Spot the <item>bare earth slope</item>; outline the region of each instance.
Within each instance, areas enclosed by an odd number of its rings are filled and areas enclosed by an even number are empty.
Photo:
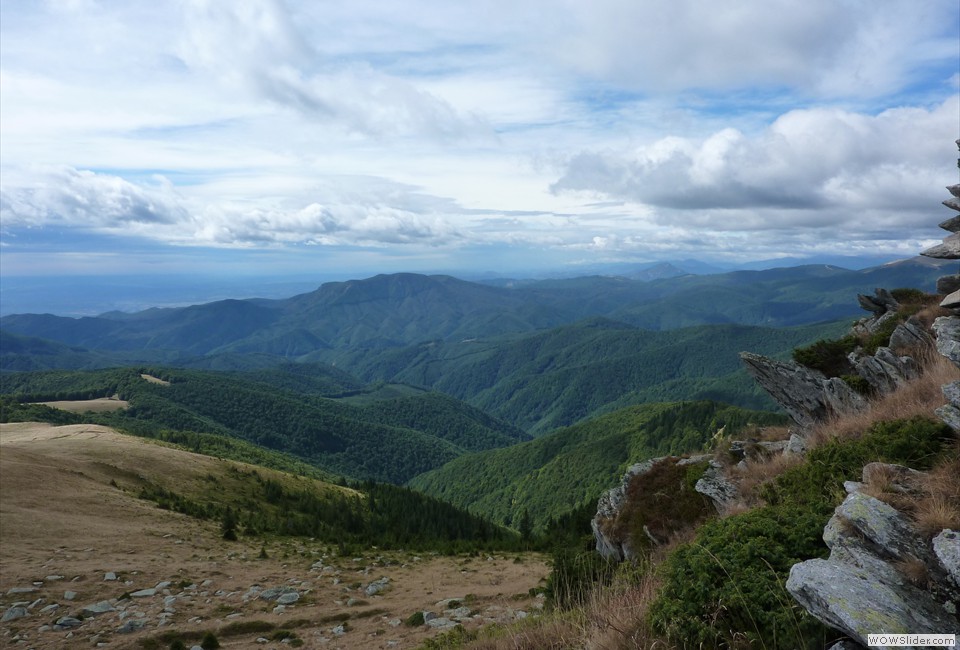
[[[67,647],[168,648],[171,640],[159,635],[176,630],[190,646],[211,630],[225,648],[280,648],[285,629],[309,648],[411,648],[445,625],[410,627],[400,623],[412,613],[425,610],[470,627],[494,621],[510,621],[536,608],[540,602],[527,594],[549,571],[540,557],[444,557],[372,550],[358,557],[341,558],[324,545],[301,539],[223,541],[217,525],[167,511],[136,497],[137,484],[146,481],[189,493],[192,486],[247,466],[162,446],[94,425],[55,427],[41,423],[0,424],[0,614],[0,647],[59,648]],[[289,481],[298,479],[258,468],[259,473]],[[286,588],[287,594],[270,593],[270,588]],[[86,608],[98,603],[104,614]],[[259,557],[263,545],[269,557]]]

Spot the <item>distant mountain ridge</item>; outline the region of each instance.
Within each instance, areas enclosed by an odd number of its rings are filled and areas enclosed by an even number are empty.
[[[837,319],[856,315],[855,294],[875,286],[931,288],[943,265],[917,259],[856,271],[821,265],[700,276],[686,275],[646,281],[600,276],[522,283],[509,288],[464,281],[448,276],[428,276],[406,273],[324,284],[315,291],[280,300],[226,300],[180,308],[151,309],[130,314],[112,312],[95,317],[69,318],[45,314],[16,314],[0,318],[0,329],[15,334],[43,339],[100,352],[143,353],[148,360],[162,352],[168,362],[219,354],[266,354],[295,361],[324,350],[397,348],[429,341],[457,341],[529,332],[561,326],[599,315],[637,327],[659,330],[715,323],[774,326],[789,326]]]

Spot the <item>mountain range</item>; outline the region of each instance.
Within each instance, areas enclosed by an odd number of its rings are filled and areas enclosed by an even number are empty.
[[[266,354],[285,359],[299,359],[331,350],[392,348],[429,341],[459,341],[542,330],[600,316],[641,328],[659,330],[708,324],[735,324],[781,327],[847,318],[855,315],[855,294],[871,286],[932,288],[944,265],[921,257],[859,271],[821,265],[697,276],[687,275],[647,281],[601,276],[513,283],[503,287],[481,284],[449,277],[411,274],[380,275],[363,280],[326,283],[315,291],[280,300],[258,299],[220,301],[178,308],[156,308],[132,313],[108,312],[96,317],[69,318],[46,314],[15,314],[0,318],[0,329],[16,334],[60,342],[72,346],[154,360],[163,355],[177,361],[226,353]]]

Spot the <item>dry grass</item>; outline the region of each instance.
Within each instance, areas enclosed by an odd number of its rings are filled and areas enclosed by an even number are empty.
[[[878,422],[922,416],[931,417],[936,409],[946,402],[941,390],[944,384],[960,379],[960,371],[948,360],[932,350],[915,351],[915,355],[924,371],[921,377],[902,386],[899,390],[872,400],[866,410],[833,418],[817,426],[807,437],[808,450],[837,438],[846,439],[857,439]],[[742,467],[730,468],[730,475],[739,485],[742,500],[729,506],[724,514],[728,515],[761,505],[762,501],[758,495],[759,489],[802,460],[794,456],[775,455],[769,458],[760,457],[749,459]],[[890,501],[890,494],[885,486],[878,485],[871,488],[871,494],[886,501]],[[943,508],[930,506],[931,519],[935,519],[934,513],[943,513]]]
[[[808,438],[808,443],[811,448],[835,438],[858,438],[872,426],[878,422],[922,416],[931,417],[936,409],[946,402],[941,389],[944,384],[960,379],[960,371],[947,359],[934,353],[932,357],[929,353],[917,356],[929,358],[917,359],[924,371],[920,378],[907,383],[898,390],[871,401],[868,408],[862,412],[833,418],[817,426]]]
[[[802,458],[797,455],[786,455],[780,454],[769,457],[760,456],[747,461],[743,467],[734,468],[731,472],[731,477],[738,485],[741,496],[740,500],[729,506],[724,512],[724,516],[729,516],[752,508],[761,504],[762,502],[758,495],[760,488],[782,474],[788,469],[802,463]]]
[[[914,509],[918,495],[924,490],[917,479],[910,477],[888,465],[880,465],[874,467],[861,490],[864,493],[888,504],[901,512],[909,512]]]
[[[922,496],[917,500],[913,509],[912,516],[920,533],[929,539],[935,536],[944,529],[960,530],[960,438],[957,438],[949,456],[924,475],[921,480]]]
[[[535,619],[510,629],[508,634],[492,638],[476,640],[463,646],[467,650],[563,650],[580,646],[581,626],[567,617],[554,616]]]
[[[895,568],[913,585],[924,589],[928,588],[930,578],[928,568],[925,562],[912,556],[896,563]]]
[[[661,581],[652,570],[640,579],[640,583],[625,588],[606,590],[597,594],[587,608],[586,615],[588,626],[585,630],[582,645],[586,650],[636,650],[652,648],[668,649],[674,647],[653,633],[646,623],[647,611],[657,595]]]
[[[927,332],[931,329],[934,322],[939,317],[952,315],[952,312],[939,306],[940,296],[932,296],[932,303],[922,308],[916,313],[911,318],[916,320]]]
[[[913,517],[918,529],[926,538],[931,539],[945,529],[957,530],[960,526],[960,509],[957,505],[937,496],[932,496],[921,500],[917,505]]]

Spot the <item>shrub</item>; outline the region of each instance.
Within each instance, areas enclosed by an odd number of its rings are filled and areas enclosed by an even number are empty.
[[[901,314],[899,318],[892,318],[886,321],[872,334],[863,341],[863,352],[866,356],[875,354],[878,348],[883,346],[887,346],[893,332],[900,323],[904,316]]]
[[[873,394],[873,389],[869,382],[862,376],[854,374],[847,375],[841,375],[840,378],[849,386],[858,393],[865,396],[869,396]]]
[[[220,648],[220,644],[216,636],[211,632],[206,632],[201,640],[200,647],[204,650],[215,650]]]
[[[661,567],[664,585],[650,612],[650,622],[656,632],[688,647],[752,646],[789,649],[825,647],[829,631],[798,605],[783,587],[790,567],[799,561],[824,555],[826,550],[821,539],[825,518],[803,507],[769,506],[726,518],[709,521],[701,529],[694,543],[680,547]]]
[[[893,298],[902,305],[923,304],[929,302],[930,298],[937,298],[915,288],[898,288],[890,291]]]
[[[425,624],[424,615],[422,611],[417,611],[412,614],[406,619],[404,620],[404,624],[408,626],[413,627],[421,626]]]
[[[552,607],[563,609],[583,605],[595,588],[609,584],[616,570],[617,564],[604,558],[592,550],[582,551],[574,548],[560,547],[554,551],[552,561],[552,570],[548,578],[546,587],[547,601]]]
[[[853,373],[853,369],[847,357],[848,354],[856,349],[859,343],[856,337],[849,335],[837,340],[820,340],[807,347],[796,348],[792,354],[794,361],[806,367],[820,371],[828,377],[837,377]]]

